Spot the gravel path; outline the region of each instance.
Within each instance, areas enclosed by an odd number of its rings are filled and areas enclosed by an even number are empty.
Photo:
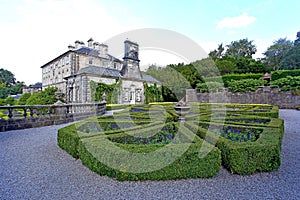
[[[75,160],[57,146],[56,141],[57,130],[65,125],[63,125],[5,132],[0,133],[0,199],[103,199],[300,199],[300,122],[300,111],[292,110],[280,110],[280,117],[285,119],[285,134],[283,139],[282,158],[282,163],[280,169],[269,173],[262,173],[246,176],[232,175],[223,168],[216,177],[209,179],[194,179],[167,181],[119,182],[113,179],[97,175],[81,164],[81,160]]]

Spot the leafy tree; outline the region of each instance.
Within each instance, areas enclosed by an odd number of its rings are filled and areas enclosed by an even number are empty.
[[[222,58],[224,56],[224,52],[225,48],[223,47],[223,43],[219,44],[217,49],[212,51],[209,53],[209,57],[213,59],[214,60]]]
[[[263,53],[265,56],[265,63],[269,65],[273,70],[277,70],[281,68],[282,62],[288,53],[293,47],[293,42],[289,40],[286,38],[281,38],[273,42],[273,44]]]
[[[196,87],[197,83],[203,82],[200,74],[197,70],[194,65],[190,64],[186,65],[182,64],[177,64],[179,65],[167,65],[170,67],[174,69],[180,73],[191,85],[194,89]]]
[[[199,60],[192,63],[191,63],[195,68],[202,78],[203,79],[205,77],[217,76],[220,75],[218,68],[216,66],[215,61],[211,58],[204,58],[206,59]]]
[[[297,33],[297,37],[295,41],[294,42],[294,46],[288,51],[286,55],[283,59],[281,63],[281,69],[300,69],[300,31],[298,32]]]
[[[10,94],[13,95],[22,94],[23,87],[26,86],[24,82],[21,82],[17,81],[16,84],[10,87]]]
[[[294,44],[295,46],[300,45],[300,31],[298,31],[296,37],[296,41],[295,39]]]
[[[9,71],[2,68],[0,70],[0,84],[4,83],[7,86],[5,87],[9,87],[13,85],[14,85],[16,80],[13,73]]]
[[[189,82],[181,73],[176,70],[171,66],[168,66],[164,68],[160,68],[152,66],[150,67],[149,67],[146,73],[152,76],[156,79],[161,82],[163,86],[162,91],[164,100],[167,101],[171,99],[175,100],[175,101],[179,100],[184,97],[186,88],[191,88],[191,86]]]
[[[300,44],[296,46],[295,46],[291,49],[290,50],[287,54],[283,59],[281,63],[281,69],[293,70],[294,69],[300,69]]]
[[[225,55],[230,55],[234,57],[252,57],[252,55],[256,53],[257,50],[256,45],[253,44],[253,39],[252,41],[248,41],[247,37],[246,39],[242,39],[237,41],[230,42],[232,43],[228,45],[226,45],[227,49]]]
[[[237,68],[236,63],[231,60],[227,58],[228,59],[220,59],[216,60],[216,65],[221,74],[222,75],[230,73],[233,73],[237,71]]]
[[[4,86],[0,85],[0,99],[5,99],[9,94],[9,88],[8,88]]]
[[[7,97],[5,100],[6,105],[11,105],[11,106],[15,104],[15,101],[13,97]]]
[[[53,104],[57,101],[55,93],[57,90],[57,88],[52,87],[48,87],[43,91],[35,93],[34,93],[27,99],[26,104],[29,105],[42,105]]]
[[[19,104],[22,105],[26,105],[26,101],[30,98],[31,94],[29,93],[25,93],[20,97],[19,102]]]

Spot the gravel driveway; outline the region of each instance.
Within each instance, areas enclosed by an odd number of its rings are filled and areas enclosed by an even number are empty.
[[[272,172],[243,176],[231,174],[223,168],[216,177],[209,179],[194,179],[166,181],[119,182],[113,179],[97,175],[81,164],[81,160],[75,160],[64,151],[59,148],[56,143],[57,131],[62,125],[30,129],[5,132],[0,132],[0,199],[106,199],[300,199],[300,111],[292,110],[280,110],[280,117],[285,120],[285,134],[283,139],[282,154],[282,162],[281,167],[277,170]]]

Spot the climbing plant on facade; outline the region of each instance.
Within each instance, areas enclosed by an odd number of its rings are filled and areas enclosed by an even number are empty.
[[[157,85],[156,84],[152,85],[148,85],[147,83],[144,84],[145,98],[145,103],[147,104],[153,102],[158,102],[163,101],[162,92],[162,91],[161,87],[157,87]]]
[[[90,82],[90,85],[92,97],[92,101],[101,101],[105,99],[103,99],[104,93],[106,97],[106,101],[110,103],[117,103],[120,92],[120,90],[121,80],[117,80],[116,83],[112,84],[107,84],[99,82],[98,83],[93,81]]]

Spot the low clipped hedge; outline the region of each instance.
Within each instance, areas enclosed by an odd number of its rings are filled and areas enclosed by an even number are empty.
[[[58,131],[57,142],[59,147],[63,149],[72,156],[72,157],[77,158],[79,157],[78,152],[78,146],[80,138],[77,132],[76,125],[74,124],[60,129]]]
[[[194,121],[186,122],[186,126],[192,131],[196,133],[200,137],[212,143],[221,150],[222,158],[222,165],[226,168],[232,173],[241,174],[252,174],[256,172],[271,171],[277,169],[280,165],[280,156],[281,146],[283,134],[283,120],[278,120],[278,124],[277,128],[263,127],[250,127],[253,129],[261,129],[263,130],[258,139],[254,142],[238,142],[229,140],[222,137],[212,132],[206,128],[202,128],[203,125],[212,126],[222,126],[224,125],[216,122],[200,122],[200,124]],[[230,125],[233,127],[243,129],[249,128],[249,126]]]
[[[81,122],[63,128],[58,131],[58,145],[75,158],[80,158],[83,164],[100,175],[106,175],[121,180],[162,180],[188,178],[207,178],[215,176],[219,172],[221,164],[232,173],[241,174],[251,174],[258,172],[276,170],[280,165],[280,156],[282,139],[284,131],[284,121],[278,118],[278,107],[265,104],[201,104],[193,103],[184,123],[176,122],[178,117],[173,108],[174,104],[163,104],[163,110],[158,107],[150,108],[146,106],[131,106],[113,116],[99,117],[90,118]],[[224,134],[224,127],[230,127],[245,135],[232,137]],[[162,138],[166,132],[171,137],[166,140],[160,140],[160,133]],[[149,162],[148,154],[155,155]],[[204,149],[208,149],[207,154],[202,155]],[[177,155],[176,159],[171,160],[173,155]],[[252,135],[244,136],[250,131]],[[139,138],[146,138],[148,139],[139,141]],[[222,134],[217,132],[219,127]],[[156,166],[164,166],[159,168]]]
[[[196,136],[187,129],[183,127],[179,128],[178,132],[181,136],[177,143],[171,143],[166,145],[162,144],[139,145],[127,144],[115,144],[120,148],[126,151],[115,151],[115,145],[111,145],[111,142],[107,143],[112,137],[116,139],[128,135],[132,135],[149,134],[146,132],[155,132],[155,128],[149,128],[132,130],[126,133],[122,132],[115,133],[113,132],[107,132],[99,133],[90,137],[77,131],[75,126],[73,125],[59,130],[58,141],[59,145],[74,157],[79,157],[84,165],[85,165],[93,171],[101,175],[105,175],[116,178],[118,180],[163,180],[185,178],[207,178],[215,176],[219,172],[221,164],[221,153],[219,149],[210,145],[206,142]],[[181,149],[186,149],[180,156],[161,169],[142,173],[136,173],[130,172],[130,168],[133,167],[133,161],[138,162],[142,169],[146,170],[149,165],[156,165],[160,166],[161,163],[166,162],[170,156],[181,153]],[[138,160],[133,157],[134,153],[144,154],[143,153],[155,152],[158,151],[157,155],[155,157],[155,162],[149,163],[142,160]],[[209,146],[211,146],[211,150],[203,159],[199,155],[199,150],[204,145],[206,149]],[[119,169],[107,165],[102,160],[112,159],[109,161],[120,167]],[[71,142],[73,145],[69,146]],[[157,150],[162,149],[161,151]]]
[[[98,138],[91,138],[80,140],[79,152],[82,163],[95,172],[101,175],[106,175],[117,179],[118,180],[163,180],[189,178],[207,178],[215,176],[219,172],[221,163],[221,156],[220,152],[217,148],[213,148],[206,157],[202,158],[199,157],[199,150],[205,142],[201,143],[187,144],[188,143],[172,144],[165,147],[161,145],[120,145],[118,146],[128,152],[132,151],[135,153],[141,153],[154,151],[160,148],[164,148],[164,151],[159,152],[157,156],[163,158],[167,159],[183,148],[187,148],[187,150],[178,158],[170,164],[158,170],[141,173],[137,173],[127,172],[132,167],[133,163],[139,162],[141,169],[146,169],[151,165],[159,164],[165,160],[160,159],[156,159],[155,162],[150,163],[139,160],[133,158],[132,154],[117,153],[113,150],[106,146],[100,145],[105,138],[99,136]],[[99,160],[107,159],[107,155],[114,158],[113,163],[121,167],[121,169],[116,169],[107,165]],[[117,159],[118,158],[125,158],[128,162]],[[96,145],[98,149],[94,149]],[[105,152],[105,155],[102,153]]]
[[[145,134],[153,131],[154,130],[158,130],[162,127],[162,123],[158,122],[150,123],[152,124],[147,124],[143,127],[139,126],[135,126],[123,129],[106,131],[100,132],[87,132],[79,131],[81,127],[86,125],[86,124],[91,122],[94,123],[94,122],[98,123],[98,121],[94,121],[97,119],[90,118],[88,120],[62,128],[58,130],[58,138],[57,136],[58,146],[60,147],[70,154],[71,156],[75,158],[79,158],[78,150],[79,140],[82,138],[87,138],[96,136],[104,134],[113,134],[122,133],[126,131],[130,132],[136,130],[136,129],[143,130]],[[111,120],[113,121],[105,121],[105,123],[111,123],[116,121]],[[121,123],[123,122],[119,122],[117,123]]]

